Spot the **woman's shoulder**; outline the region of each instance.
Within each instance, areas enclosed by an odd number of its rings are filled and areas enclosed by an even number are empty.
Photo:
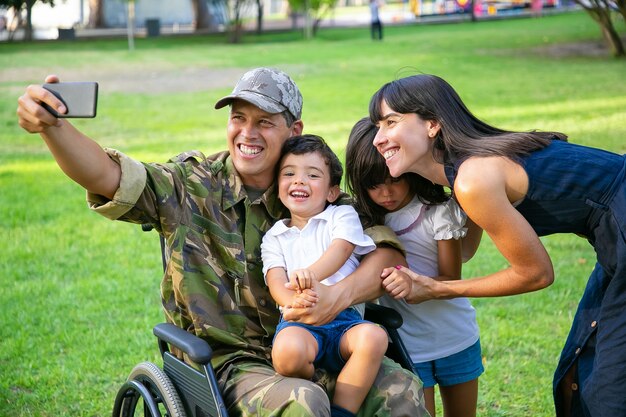
[[[453,189],[455,194],[476,194],[484,196],[488,196],[492,192],[503,189],[512,182],[517,182],[521,177],[522,181],[526,175],[523,167],[519,162],[507,157],[501,156],[474,156],[464,161],[459,167]]]

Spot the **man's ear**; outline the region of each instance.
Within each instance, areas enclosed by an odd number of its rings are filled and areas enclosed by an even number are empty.
[[[329,190],[327,200],[329,203],[333,203],[338,197],[341,192],[341,191],[338,185],[334,185],[336,186],[332,186]]]
[[[303,124],[302,120],[297,120],[292,124],[291,129],[292,136],[298,136],[302,134],[303,130]]]

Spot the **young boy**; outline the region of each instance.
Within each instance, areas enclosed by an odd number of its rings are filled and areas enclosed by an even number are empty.
[[[290,212],[290,218],[278,221],[265,235],[261,244],[264,275],[272,296],[279,306],[299,307],[302,300],[316,301],[316,284],[333,285],[351,273],[358,265],[357,255],[363,255],[375,249],[375,244],[363,231],[356,211],[349,205],[336,206],[332,204],[340,194],[339,186],[343,172],[340,161],[320,136],[305,135],[289,138],[283,146],[278,166],[277,183],[279,198]],[[354,416],[358,411],[374,380],[387,347],[387,335],[383,328],[364,320],[362,306],[360,311],[355,306],[344,310],[330,323],[318,327],[280,319],[272,349],[272,359],[276,371],[285,376],[311,379],[317,366],[338,375],[331,410],[332,417]],[[294,291],[285,285],[289,281],[299,289]]]

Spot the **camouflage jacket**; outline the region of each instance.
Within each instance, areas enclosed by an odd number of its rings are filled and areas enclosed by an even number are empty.
[[[272,187],[254,201],[250,201],[227,151],[206,158],[199,152],[192,151],[180,155],[163,164],[142,164],[117,151],[108,149],[108,155],[122,167],[120,187],[112,200],[88,193],[89,206],[95,211],[111,219],[151,225],[165,237],[167,264],[161,286],[161,296],[167,320],[208,341],[214,351],[213,366],[217,369],[232,359],[245,356],[270,361],[270,344],[280,315],[264,281],[262,271],[260,247],[263,235],[277,220],[287,217],[288,213]],[[377,243],[383,241],[394,244],[393,238],[384,232],[378,237],[372,236]]]

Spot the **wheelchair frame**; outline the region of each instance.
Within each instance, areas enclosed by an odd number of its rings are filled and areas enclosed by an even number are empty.
[[[143,416],[162,417],[227,417],[228,413],[218,388],[216,376],[210,362],[213,354],[212,349],[206,341],[170,323],[160,323],[154,327],[153,332],[157,339],[163,362],[163,369],[150,362],[143,362],[134,367],[127,380],[117,392],[112,413],[112,417],[130,417],[136,415],[137,408],[142,401]],[[402,317],[396,310],[373,303],[365,303],[365,319],[381,325],[385,328],[389,336],[389,344],[386,355],[400,364],[404,368],[413,372],[412,362],[397,330],[402,324]],[[170,353],[169,346],[173,346],[188,355],[191,360],[200,366],[201,372]],[[160,236],[163,267],[165,267],[166,259],[164,239]],[[143,231],[149,231],[153,228],[148,225],[142,225]]]

